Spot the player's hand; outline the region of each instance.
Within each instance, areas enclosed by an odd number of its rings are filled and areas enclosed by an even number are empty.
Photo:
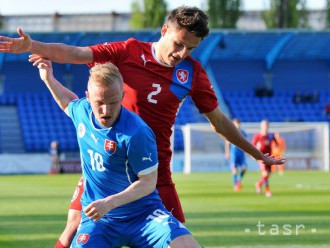
[[[2,36],[0,36],[0,52],[5,52],[18,54],[30,51],[32,44],[32,40],[28,34],[24,33],[22,29],[21,28],[17,28],[17,33],[22,37],[18,38],[13,38]]]
[[[285,164],[285,158],[281,157],[276,158],[272,155],[266,154],[264,154],[262,160],[260,160],[258,161],[266,165],[281,165]]]
[[[84,210],[85,213],[87,217],[96,222],[97,221],[101,219],[106,213],[110,211],[109,207],[108,209],[108,205],[102,198],[101,200],[97,200],[89,204]]]
[[[29,56],[29,60],[27,60],[31,63],[34,63],[32,64],[33,66],[37,66],[41,63],[44,63],[45,61],[49,61],[50,65],[52,63],[48,60],[49,59],[43,58],[40,56],[36,54],[32,54],[30,55]]]
[[[35,66],[39,66],[38,65],[41,61],[45,59],[47,60],[47,58],[43,58],[40,56],[36,54],[30,54],[29,56],[29,60],[27,60],[31,63],[34,63],[31,65]]]
[[[38,67],[39,71],[40,77],[44,82],[53,80],[53,71],[52,64],[49,60],[43,59],[40,56],[39,58],[33,65]]]

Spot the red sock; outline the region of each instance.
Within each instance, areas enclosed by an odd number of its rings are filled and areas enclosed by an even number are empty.
[[[268,178],[269,178],[267,175],[265,178],[264,176],[262,180],[265,187],[268,187]]]
[[[67,248],[67,247],[63,245],[60,241],[59,239],[57,242],[58,243],[56,243],[54,248]]]

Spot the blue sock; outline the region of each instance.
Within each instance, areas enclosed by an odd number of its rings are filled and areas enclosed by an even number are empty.
[[[241,181],[244,176],[246,171],[246,170],[241,170],[240,175]]]
[[[232,178],[234,186],[236,185],[238,178],[237,174],[232,174]]]

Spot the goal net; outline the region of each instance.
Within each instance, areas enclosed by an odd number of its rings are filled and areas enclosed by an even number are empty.
[[[286,157],[285,169],[315,169],[329,171],[329,124],[321,122],[306,123],[296,122],[288,123],[270,123],[269,128],[269,133],[279,132],[286,142],[286,151],[284,156]],[[194,124],[188,124],[181,127],[183,133],[184,143],[183,169],[184,173],[211,171],[225,171],[229,170],[229,164],[225,156],[225,140],[218,135],[208,123],[196,123]],[[241,126],[248,135],[247,139],[251,141],[254,134],[260,131],[260,123],[242,123]],[[257,163],[251,156],[247,155],[247,162],[249,169],[258,168]]]

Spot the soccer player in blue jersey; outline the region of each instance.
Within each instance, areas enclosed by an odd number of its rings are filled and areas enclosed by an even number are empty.
[[[189,248],[200,247],[188,230],[166,210],[156,190],[158,159],[155,137],[152,131],[139,116],[129,111],[121,105],[123,97],[123,80],[116,66],[110,63],[96,65],[91,69],[86,93],[86,97],[80,99],[72,92],[66,88],[54,78],[51,61],[42,59],[37,64],[41,78],[45,83],[60,107],[72,120],[76,128],[81,157],[84,185],[84,189],[81,200],[83,209],[81,224],[72,242],[71,247],[118,247],[126,246],[135,247],[166,247]]]
[[[241,190],[242,186],[241,182],[243,177],[244,176],[247,169],[246,162],[245,154],[241,149],[227,141],[226,142],[226,147],[225,152],[226,158],[228,158],[229,159],[232,173],[232,178],[234,187],[234,191],[238,191]],[[241,129],[240,119],[235,118],[234,120],[233,118],[233,123],[240,131],[244,137],[248,137],[244,130]]]

